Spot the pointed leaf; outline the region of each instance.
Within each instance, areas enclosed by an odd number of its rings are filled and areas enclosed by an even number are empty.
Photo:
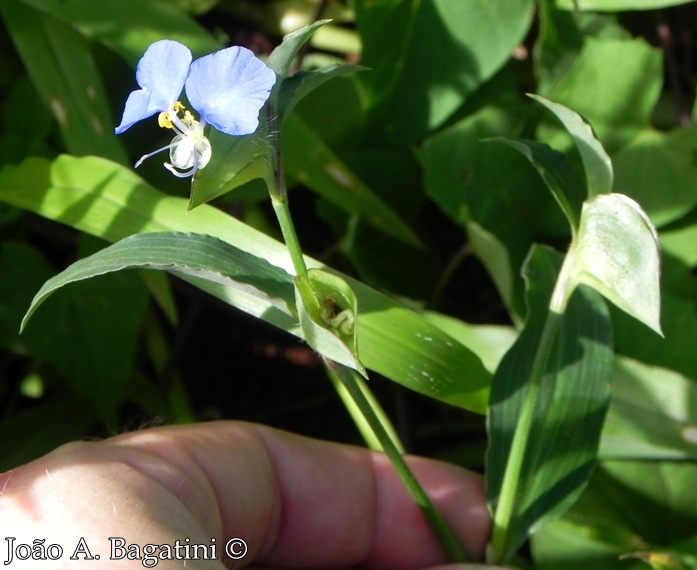
[[[528,95],[554,113],[569,133],[581,157],[584,167],[588,196],[606,193],[612,191],[613,181],[613,174],[611,162],[609,157],[593,133],[592,128],[578,114],[563,106],[548,100],[539,95]]]
[[[667,132],[658,131],[652,128],[639,133],[613,157],[616,176],[616,188],[639,203],[655,225],[660,227],[683,217],[697,206],[697,165],[694,159],[697,152],[697,126],[681,127]]]
[[[284,79],[279,87],[278,100],[276,110],[279,118],[278,121],[281,125],[285,118],[299,101],[309,93],[332,78],[341,76],[358,71],[368,70],[368,68],[352,65],[333,64],[311,71],[302,71]]]
[[[201,56],[218,50],[221,46],[212,35],[190,17],[166,2],[135,0],[120,0],[116,2],[96,2],[89,0],[21,0],[24,4],[32,6],[52,16],[73,27],[87,38],[94,38],[111,48],[134,67],[149,45],[158,40],[167,39],[178,41],[190,48],[195,56]]]
[[[188,212],[185,199],[165,195],[155,190],[130,169],[106,160],[93,157],[79,158],[63,156],[54,161],[32,158],[17,166],[8,166],[0,170],[0,200],[111,241],[116,241],[137,233],[172,231],[191,232],[213,235],[246,252],[288,272],[293,270],[287,250],[283,245],[219,210],[205,204]],[[355,293],[361,314],[357,324],[362,361],[367,368],[420,393],[480,413],[486,409],[491,376],[472,352],[417,314],[357,280],[344,277]],[[222,300],[297,336],[301,336],[297,317],[246,291],[185,274],[185,279]],[[321,267],[319,262],[307,258],[308,266]]]
[[[505,144],[517,150],[530,161],[547,185],[569,221],[571,228],[575,232],[579,225],[582,206],[586,196],[586,190],[582,181],[570,165],[564,155],[543,143],[533,141],[501,137],[497,137],[489,140]]]
[[[668,369],[652,366],[624,357],[615,359],[612,400],[603,430],[600,451],[600,459],[645,460],[697,460],[697,429],[694,414],[687,403],[697,401],[697,385],[693,380]]]
[[[509,60],[514,49],[524,38],[533,20],[535,2],[528,0],[508,0],[502,3],[485,0],[386,0],[378,2],[355,2],[356,20],[363,44],[361,63],[375,70],[359,76],[364,88],[366,102],[371,112],[384,122],[384,133],[398,146],[411,146],[431,131],[439,127],[464,103],[468,96],[489,79]]]
[[[271,154],[272,150],[268,137],[268,131],[264,121],[256,132],[252,135],[236,137],[227,135],[215,129],[211,129],[209,133],[209,139],[212,151],[211,160],[207,166],[197,172],[192,183],[189,205],[189,210],[202,205],[254,179],[273,177]]]
[[[602,297],[591,289],[582,287],[576,290],[570,301],[544,367],[544,375],[539,390],[532,430],[528,440],[519,483],[519,491],[510,520],[502,557],[507,561],[534,531],[562,514],[576,499],[586,484],[595,463],[603,420],[609,403],[613,352],[609,315]],[[490,505],[495,510],[518,419],[528,388],[535,353],[540,349],[551,296],[562,262],[560,255],[545,247],[536,246],[532,251],[525,269],[528,292],[528,316],[524,329],[497,369],[492,386],[488,430],[491,437],[486,459],[487,494]]]
[[[649,219],[637,203],[622,194],[613,193],[593,197],[584,204],[578,236],[570,252],[573,257],[572,278],[577,282],[591,286],[620,308],[658,333],[662,335],[660,320],[660,249],[657,232]]]
[[[113,131],[114,122],[108,107],[104,87],[86,41],[79,33],[63,22],[15,0],[1,0],[0,8],[4,21],[31,78],[44,102],[54,115],[66,145],[70,152],[77,155],[97,154],[121,162],[127,162],[126,155]]]
[[[174,233],[166,232],[131,236],[71,265],[65,270],[45,283],[36,295],[22,323],[23,328],[34,312],[54,291],[70,283],[129,268],[157,269],[195,277],[241,290],[264,299],[269,305],[284,311],[293,306],[293,296],[290,277],[287,273],[263,260],[209,235]]]
[[[547,91],[541,94],[576,112],[592,125],[596,136],[603,144],[607,151],[616,152],[637,132],[651,127],[655,122],[654,109],[660,97],[664,85],[663,54],[660,48],[650,46],[643,38],[627,38],[621,26],[609,19],[605,31],[599,34],[589,34],[584,30],[583,41],[570,53],[560,55],[559,67],[552,71],[546,82]],[[539,131],[554,148],[563,148],[556,141],[566,145],[569,140],[561,141],[558,135],[566,136],[560,130],[547,123]],[[582,17],[566,14],[583,28]],[[569,31],[565,29],[558,32],[568,37]]]
[[[316,30],[331,21],[326,19],[317,21],[307,26],[303,27],[288,34],[284,37],[281,44],[273,50],[267,61],[267,65],[281,77],[286,77],[293,61],[305,44]]]
[[[283,149],[286,169],[289,174],[321,196],[348,212],[359,215],[372,226],[410,245],[421,246],[421,240],[412,228],[403,220],[369,187],[337,157],[317,133],[296,114],[291,114],[286,120],[283,133],[284,141]]]

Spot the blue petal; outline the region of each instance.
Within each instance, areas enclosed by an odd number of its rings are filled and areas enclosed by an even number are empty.
[[[246,48],[234,46],[201,58],[192,63],[185,86],[188,100],[204,121],[211,124],[220,131],[232,135],[249,135],[257,129],[259,112],[266,101],[276,80],[276,74]]]
[[[177,42],[169,40],[161,40],[150,45],[137,65],[136,80],[141,89],[132,92],[127,99],[121,123],[114,131],[118,134],[123,132],[137,122],[147,118],[159,112],[168,111],[174,102],[178,100],[182,91],[192,58],[191,53],[188,48]]]

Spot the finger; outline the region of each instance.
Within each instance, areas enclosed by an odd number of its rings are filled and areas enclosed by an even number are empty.
[[[189,465],[192,461],[201,471],[217,500],[223,537],[242,537],[249,546],[249,555],[244,562],[254,560],[277,566],[303,566],[362,565],[379,568],[420,568],[448,561],[418,508],[409,497],[385,456],[359,448],[305,438],[258,425],[235,422],[221,422],[187,427],[174,427],[131,434],[111,440],[112,445],[133,445],[158,455],[193,476],[196,472]],[[436,506],[470,555],[477,558],[481,555],[488,535],[489,521],[484,501],[483,485],[479,476],[447,464],[418,458],[409,458],[409,464]],[[192,511],[205,525],[209,508],[191,504]],[[165,482],[173,492],[180,492],[181,484],[176,478]]]
[[[103,546],[108,537],[125,537],[128,543],[172,544],[176,540],[189,539],[192,544],[211,543],[215,537],[221,559],[227,538],[242,537],[250,548],[242,561],[227,560],[231,567],[256,561],[276,567],[366,566],[384,568],[421,568],[447,561],[416,506],[410,500],[384,456],[358,448],[313,440],[238,421],[191,426],[162,428],[126,434],[102,442],[71,444],[0,478],[0,526],[29,541],[37,533],[68,547],[83,538],[105,561],[113,552]],[[453,466],[411,457],[410,464],[438,508],[468,551],[476,557],[483,551],[489,524],[480,477]],[[199,561],[197,568],[209,567]],[[211,569],[220,564],[211,560]]]

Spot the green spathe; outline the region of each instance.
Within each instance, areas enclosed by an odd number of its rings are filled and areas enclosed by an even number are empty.
[[[573,280],[577,283],[591,286],[624,311],[633,316],[662,336],[660,321],[660,260],[658,236],[653,225],[638,204],[625,195],[614,193],[595,196],[584,203],[578,235],[569,254],[572,256],[570,273]]]

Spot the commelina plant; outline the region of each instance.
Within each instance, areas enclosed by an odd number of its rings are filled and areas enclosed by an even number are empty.
[[[293,132],[290,111],[301,98],[333,77],[363,69],[343,63],[289,76],[289,70],[305,42],[326,20],[289,33],[264,63],[243,47],[229,47],[194,61],[187,47],[168,39],[151,44],[137,65],[138,88],[129,95],[117,134],[156,114],[160,125],[176,132],[170,144],[140,159],[168,150],[171,162],[164,164],[176,177],[192,177],[191,209],[258,177],[266,183],[286,248],[232,219],[220,218],[214,207],[186,219],[174,209],[152,215],[153,225],[134,224],[121,231],[122,240],[76,263],[46,282],[35,296],[21,326],[51,293],[69,283],[127,268],[146,268],[174,272],[224,300],[299,336],[322,357],[328,373],[369,445],[386,453],[411,496],[423,512],[452,562],[466,561],[465,553],[406,465],[400,440],[364,381],[368,368],[422,393],[487,415],[488,442],[485,471],[487,498],[494,522],[486,561],[497,564],[514,562],[527,540],[541,528],[561,517],[584,491],[599,455],[600,438],[611,397],[610,381],[615,368],[612,320],[604,298],[660,335],[660,257],[658,236],[650,218],[632,198],[614,191],[613,163],[589,124],[573,110],[541,96],[531,95],[565,129],[580,159],[581,173],[563,154],[538,141],[501,136],[491,139],[517,150],[540,173],[567,220],[571,236],[565,256],[544,245],[533,245],[524,262],[526,316],[524,325],[491,376],[480,358],[450,323],[442,328],[357,280],[343,276],[304,256],[290,213],[280,142],[280,128]],[[119,164],[91,158],[95,169],[122,173],[116,178],[157,209],[159,194]],[[63,158],[55,171],[62,188],[70,165],[82,172],[86,159]],[[313,158],[312,153],[300,153],[299,162],[321,161],[323,170],[340,164],[328,151]],[[396,228],[394,217],[371,214],[391,212],[377,199],[371,201],[370,217]],[[472,242],[500,243],[476,223],[468,228]],[[370,194],[348,176],[352,204]],[[101,174],[95,193],[106,192]],[[449,137],[443,148],[448,157],[453,149]],[[125,199],[121,209],[133,208],[132,200]],[[103,222],[94,232],[104,236]]]

